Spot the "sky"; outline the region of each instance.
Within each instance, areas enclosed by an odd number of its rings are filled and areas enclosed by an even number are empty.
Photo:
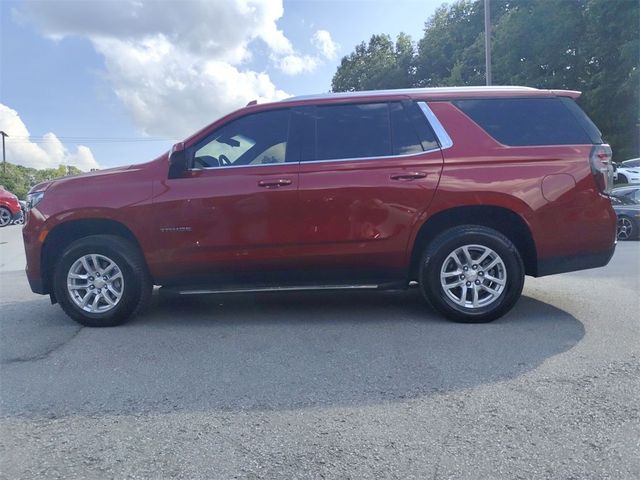
[[[6,139],[7,161],[37,168],[73,165],[85,170],[149,161],[168,150],[172,144],[252,100],[273,101],[295,95],[327,92],[341,58],[351,52],[357,44],[378,33],[409,33],[415,41],[421,37],[425,22],[443,1],[439,0],[295,0],[61,0],[23,1],[1,0],[0,5],[0,128],[10,136]]]

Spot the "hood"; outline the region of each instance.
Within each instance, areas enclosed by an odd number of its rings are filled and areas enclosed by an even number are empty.
[[[116,167],[88,172],[75,175],[71,175],[50,180],[39,183],[32,187],[28,192],[30,193],[38,191],[45,191],[54,185],[57,186],[70,182],[80,181],[85,178],[89,179],[99,177],[103,177],[121,173],[130,170],[137,171],[153,162],[147,162],[149,163],[138,164]]]

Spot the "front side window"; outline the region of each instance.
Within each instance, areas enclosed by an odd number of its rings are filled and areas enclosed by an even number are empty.
[[[287,145],[289,125],[289,110],[279,110],[255,113],[232,121],[222,127],[204,141],[196,145],[192,160],[192,168],[197,169],[237,166],[264,165],[284,163],[287,158]]]

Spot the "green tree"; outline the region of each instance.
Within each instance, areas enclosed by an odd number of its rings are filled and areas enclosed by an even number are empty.
[[[77,167],[60,165],[56,168],[38,170],[33,168],[25,167],[21,165],[17,165],[7,162],[6,169],[0,167],[0,184],[7,190],[13,193],[21,199],[25,199],[28,191],[33,186],[41,182],[69,175],[76,175],[82,173]]]
[[[355,51],[342,59],[341,64],[332,80],[332,91],[352,91],[391,88],[400,88],[412,86],[415,70],[413,63],[415,49],[410,36],[400,32],[394,44],[389,35],[373,35],[367,45],[363,42],[356,46]]]
[[[491,0],[493,84],[530,86],[539,88],[580,90],[584,93],[578,102],[602,130],[604,137],[612,146],[615,158],[620,160],[638,155],[640,91],[640,24],[638,0]],[[481,85],[485,84],[483,1],[460,0],[450,5],[442,5],[425,23],[424,33],[415,50],[410,41],[411,49],[398,49],[386,35],[374,35],[368,45],[360,44],[353,53],[343,59],[332,81],[334,91],[408,87],[432,87],[454,85]]]
[[[614,153],[614,159],[620,160],[639,156],[640,125],[640,3],[636,0],[616,0],[613,8],[611,0],[588,0],[586,7],[586,26],[584,60],[586,67],[586,79],[581,100],[582,105],[603,132],[605,138],[612,146]]]

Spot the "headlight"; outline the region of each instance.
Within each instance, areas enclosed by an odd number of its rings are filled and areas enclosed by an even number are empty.
[[[27,210],[31,210],[33,208],[43,199],[44,195],[44,191],[36,191],[38,192],[33,192],[28,194],[27,197]]]

